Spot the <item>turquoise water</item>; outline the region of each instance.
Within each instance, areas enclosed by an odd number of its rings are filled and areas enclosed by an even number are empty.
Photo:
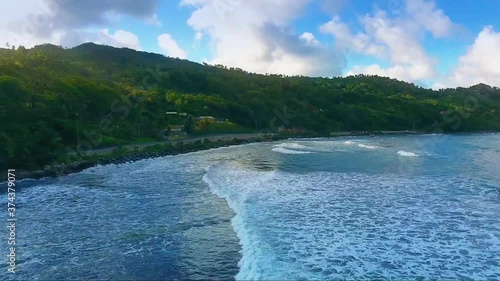
[[[18,210],[17,247],[19,262],[15,277],[0,271],[0,278],[25,279],[214,279],[319,280],[356,279],[427,280],[500,279],[500,134],[458,136],[438,135],[293,140],[246,145],[95,168],[61,178],[21,182],[17,195]],[[1,247],[2,255],[6,256],[7,247]],[[1,204],[6,205],[6,196],[2,196]],[[1,236],[6,237],[6,230],[2,229]]]

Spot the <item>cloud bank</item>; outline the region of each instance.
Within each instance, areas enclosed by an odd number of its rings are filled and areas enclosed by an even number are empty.
[[[176,41],[172,38],[170,34],[164,33],[166,34],[161,34],[157,39],[159,47],[163,50],[165,51],[166,55],[172,57],[176,58],[185,59],[187,58],[186,52],[181,48],[179,46]]]
[[[0,23],[0,38],[13,45],[23,45],[27,47],[47,42],[67,46],[73,46],[91,40],[102,44],[139,49],[138,37],[130,32],[118,29],[111,34],[107,26],[120,17],[127,16],[143,20],[152,24],[158,24],[156,13],[160,0],[87,0],[83,1],[69,0],[25,0],[23,1],[5,1],[9,3],[2,3],[2,19]]]
[[[360,17],[359,22],[362,29],[356,33],[337,16],[330,21],[321,26],[320,30],[324,33],[332,35],[339,46],[348,52],[362,54],[368,56],[373,56],[388,63],[385,67],[378,64],[355,66],[347,73],[348,75],[359,74],[365,74],[387,76],[407,81],[416,82],[434,78],[437,76],[436,67],[439,62],[436,58],[431,57],[426,53],[421,41],[424,33],[429,32],[436,38],[442,38],[448,36],[453,32],[455,25],[434,3],[421,0],[407,0],[400,11],[377,10],[372,14],[368,14]]]
[[[495,31],[492,26],[486,26],[478,35],[474,43],[470,46],[465,54],[459,58],[459,63],[447,76],[443,81],[435,84],[433,88],[460,87],[466,87],[482,83],[490,85],[500,86],[500,33],[496,32]]]
[[[221,64],[235,67],[239,67],[252,72],[263,73],[276,73],[289,75],[331,76],[340,75],[345,65],[345,60],[339,50],[321,45],[314,37],[313,32],[307,32],[300,35],[294,32],[291,23],[302,16],[302,11],[312,1],[308,0],[285,1],[281,0],[257,0],[253,1],[231,0],[182,0],[181,5],[193,7],[194,11],[188,21],[188,25],[198,33],[208,37],[212,48],[212,59],[208,62],[212,64]]]

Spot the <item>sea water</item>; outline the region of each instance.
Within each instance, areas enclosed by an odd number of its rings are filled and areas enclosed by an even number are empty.
[[[500,279],[500,134],[479,135],[440,135],[299,139],[224,148],[188,154],[92,168],[79,173],[53,179],[20,181],[16,195],[18,224],[16,231],[18,262],[16,275],[0,272],[1,279],[152,279],[327,280],[350,279],[425,280]],[[8,250],[6,242],[0,249],[5,257]],[[6,206],[7,196],[2,192],[1,204]],[[6,237],[7,231],[2,228],[1,236]]]

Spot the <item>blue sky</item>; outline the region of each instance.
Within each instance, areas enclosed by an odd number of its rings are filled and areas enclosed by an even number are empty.
[[[484,0],[451,1],[447,0],[276,0],[155,0],[131,1],[112,0],[104,1],[21,0],[17,4],[1,3],[0,38],[28,47],[43,43],[51,43],[71,47],[88,41],[120,47],[127,47],[195,61],[239,67],[252,72],[329,77],[356,74],[374,74],[391,77],[435,88],[465,86],[481,83],[500,86],[500,1]]]

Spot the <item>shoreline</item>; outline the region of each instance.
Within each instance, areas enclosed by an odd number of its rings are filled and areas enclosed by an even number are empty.
[[[54,178],[80,172],[86,169],[100,165],[122,164],[130,162],[134,162],[146,159],[168,156],[172,156],[217,148],[254,143],[275,141],[289,138],[294,136],[288,135],[243,134],[239,135],[232,134],[228,135],[198,137],[191,139],[167,142],[160,142],[148,146],[144,146],[141,150],[130,150],[131,147],[135,147],[137,145],[128,145],[120,151],[119,147],[110,148],[106,148],[107,153],[103,155],[101,150],[95,150],[99,153],[90,153],[83,157],[95,159],[84,159],[66,164],[57,164],[47,165],[41,170],[28,171],[26,170],[16,170],[16,176],[18,180],[30,179],[35,180],[45,178]]]
[[[125,151],[114,152],[120,147],[106,148],[107,154],[97,153],[92,153],[85,156],[92,159],[84,159],[66,164],[59,164],[47,165],[41,170],[28,171],[24,170],[18,170],[16,175],[19,180],[28,179],[35,180],[45,178],[52,178],[80,172],[86,169],[100,165],[122,164],[130,162],[134,162],[146,159],[177,155],[230,146],[264,142],[270,142],[287,139],[322,138],[332,138],[366,136],[409,135],[417,135],[434,134],[431,132],[407,131],[377,131],[373,132],[339,132],[327,134],[264,134],[258,133],[217,135],[197,137],[190,139],[175,141],[158,142],[149,146],[143,146],[141,150],[130,150],[134,145],[126,145],[122,147]],[[468,134],[496,134],[499,132],[460,132],[450,133],[444,132],[443,134],[453,135]]]

